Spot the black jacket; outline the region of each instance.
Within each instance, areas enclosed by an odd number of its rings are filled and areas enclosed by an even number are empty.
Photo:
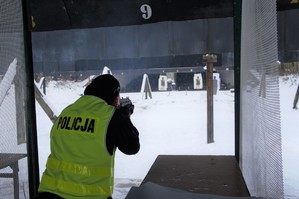
[[[106,143],[107,149],[111,155],[113,153],[113,149],[116,147],[122,152],[127,155],[136,154],[139,150],[140,146],[139,139],[139,133],[135,126],[132,123],[130,117],[127,113],[125,109],[121,108],[117,109],[112,117],[108,127],[106,139]]]

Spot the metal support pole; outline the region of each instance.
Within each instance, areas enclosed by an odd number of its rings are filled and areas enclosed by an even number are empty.
[[[213,143],[214,141],[213,122],[213,63],[216,63],[217,61],[217,56],[212,54],[205,54],[207,55],[203,55],[203,62],[206,63],[207,67],[206,77],[207,81],[207,143]]]

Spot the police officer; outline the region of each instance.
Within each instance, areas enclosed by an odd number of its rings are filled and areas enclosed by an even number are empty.
[[[64,109],[56,120],[51,130],[51,153],[48,158],[45,171],[44,171],[39,188],[39,194],[38,198],[76,198],[93,199],[91,198],[104,199],[111,198],[113,192],[114,170],[114,158],[116,148],[128,155],[137,153],[140,147],[139,140],[139,132],[131,122],[130,117],[134,110],[134,106],[130,101],[124,106],[119,106],[120,100],[120,86],[118,80],[113,76],[109,74],[105,74],[97,77],[87,86],[82,97]]]

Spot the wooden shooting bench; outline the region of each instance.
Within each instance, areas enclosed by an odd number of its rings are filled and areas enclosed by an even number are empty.
[[[166,199],[171,198],[186,198],[190,199],[197,198],[221,198],[226,197],[238,198],[240,197],[251,198],[235,156],[210,156],[188,155],[159,155],[154,162],[139,188],[132,188],[125,199],[134,199],[140,197],[145,199],[149,198],[149,199],[153,198],[162,196]]]
[[[7,168],[5,167],[9,167],[12,169],[12,173],[0,173],[0,178],[13,178],[14,186],[14,199],[18,199],[19,197],[19,181],[18,170],[19,172],[18,162],[19,160],[26,157],[28,155],[24,154],[6,153],[0,153],[0,169]]]

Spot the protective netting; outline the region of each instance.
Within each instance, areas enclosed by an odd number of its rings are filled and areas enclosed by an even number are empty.
[[[240,162],[244,177],[251,195],[266,198],[274,198],[276,199],[284,197],[282,165],[281,133],[280,116],[279,85],[278,70],[277,23],[276,0],[244,0],[242,3],[242,22],[241,45],[241,75],[240,112],[241,116],[240,120],[241,134],[241,154]]]
[[[22,5],[22,1],[18,0],[0,0],[0,195],[1,199],[10,198],[28,198],[28,179],[26,139],[25,124],[24,120],[25,114],[24,110],[26,89],[25,86],[26,75],[24,67],[24,49],[23,28]]]

